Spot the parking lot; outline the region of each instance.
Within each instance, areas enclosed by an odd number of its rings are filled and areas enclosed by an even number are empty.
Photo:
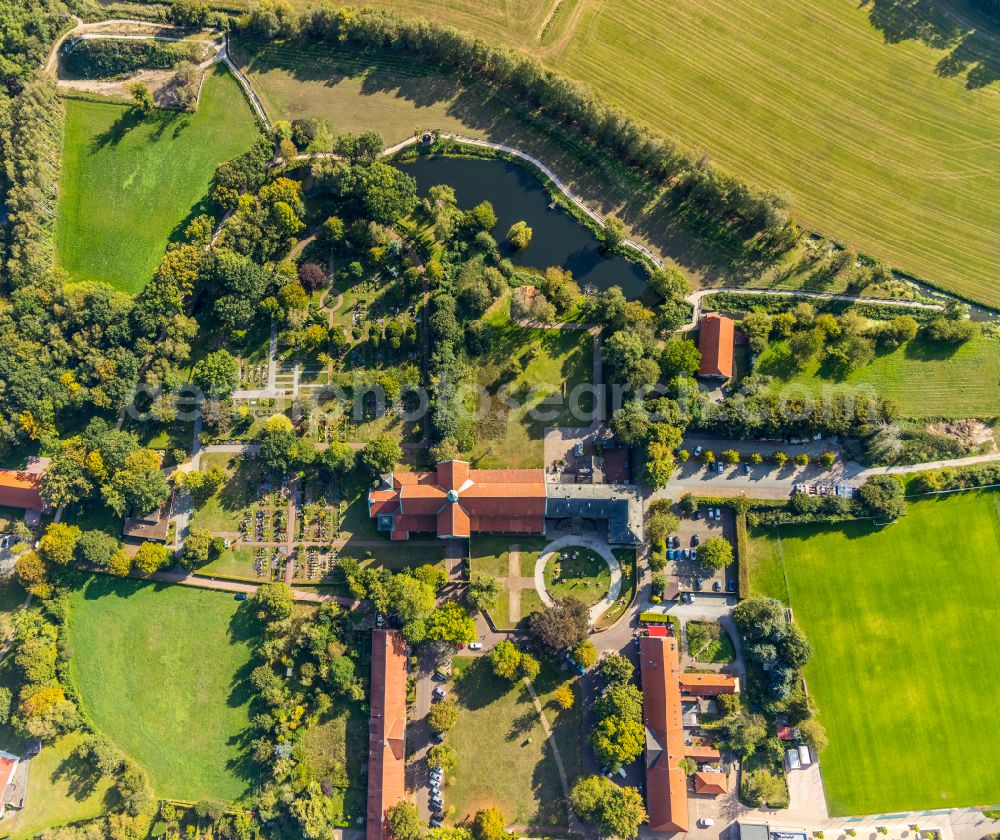
[[[694,557],[695,545],[715,536],[722,536],[735,546],[735,523],[733,511],[725,508],[715,509],[722,515],[719,519],[707,517],[708,508],[702,508],[696,516],[682,516],[678,533],[679,548],[674,548],[675,541],[671,541],[670,546],[675,559],[668,563],[668,573],[676,575],[681,592],[723,594],[736,591],[737,571],[735,563],[723,570],[714,572],[702,568]],[[688,551],[688,560],[682,555]]]

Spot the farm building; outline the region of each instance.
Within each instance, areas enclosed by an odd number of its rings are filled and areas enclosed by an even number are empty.
[[[728,380],[732,378],[734,371],[735,322],[731,319],[716,313],[710,313],[702,317],[699,328],[699,339],[698,343],[701,359],[698,376]]]
[[[405,798],[405,757],[406,691],[406,644],[400,632],[377,629],[372,631],[369,752],[366,828],[366,840],[381,840],[389,836],[384,824],[386,811]]]

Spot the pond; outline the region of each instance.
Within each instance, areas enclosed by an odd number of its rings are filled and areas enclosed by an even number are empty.
[[[430,156],[399,165],[416,179],[419,196],[426,196],[430,187],[445,183],[454,188],[459,208],[468,209],[485,200],[490,201],[499,220],[492,233],[501,245],[503,252],[515,265],[540,269],[558,265],[570,271],[581,286],[590,285],[602,290],[618,284],[628,299],[638,299],[645,289],[646,275],[643,268],[617,255],[605,257],[594,234],[559,206],[550,210],[551,199],[539,180],[528,169],[508,161]],[[512,253],[504,243],[508,228],[519,219],[525,221],[533,230],[532,241],[528,248]]]

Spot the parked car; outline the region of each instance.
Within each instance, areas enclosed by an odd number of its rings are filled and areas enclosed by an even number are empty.
[[[670,548],[672,549],[667,549],[667,559],[671,561],[675,559],[674,549]]]
[[[736,592],[737,587],[735,581],[729,581],[727,584],[727,592]]]
[[[380,628],[384,626],[385,620],[384,616],[380,614],[376,614],[376,627]]]
[[[431,800],[430,805],[430,810],[433,812],[437,812],[439,813],[443,811],[443,801],[437,800]]]
[[[436,732],[432,734],[432,738],[436,743],[440,744],[445,741],[445,734],[442,732]]]
[[[674,535],[672,539],[672,544],[674,548],[679,548],[681,543],[680,538],[678,535]]]
[[[721,521],[722,515],[721,509],[719,508],[715,508],[715,517],[717,521]]]
[[[717,592],[721,592],[722,590],[722,586],[721,582],[717,581],[716,580],[713,584],[713,591]]]
[[[247,593],[241,592],[242,593],[237,593],[235,596],[235,600],[238,601],[243,601],[247,600]]]
[[[429,775],[430,781],[440,783],[443,777],[439,771],[432,771]]]
[[[716,469],[718,474],[722,474],[724,472],[725,466],[723,462],[719,461],[716,465]]]
[[[483,646],[481,642],[473,642],[468,645],[468,649],[474,651],[482,650]]]
[[[432,694],[434,698],[441,700],[445,699],[447,695],[447,692],[439,686],[434,688]]]
[[[700,818],[697,823],[699,828],[708,828],[714,826],[714,819],[710,818]]]
[[[748,463],[744,463],[743,467],[744,469],[744,473],[749,475],[752,471],[752,466]]]
[[[697,445],[694,451],[694,457],[700,457],[703,451],[703,447],[701,445]]]
[[[700,543],[700,536],[696,533],[692,535],[691,542],[693,546],[697,547]]]
[[[432,828],[438,828],[442,826],[443,820],[441,816],[435,814],[430,819],[429,823]]]
[[[714,520],[714,512],[712,508],[708,508],[707,511],[707,518],[710,520]]]
[[[439,682],[446,682],[449,678],[448,676],[436,670],[432,675],[432,680]]]
[[[695,578],[694,585],[695,589],[700,591],[702,587],[703,582],[700,576]]]
[[[623,767],[619,767],[617,771],[617,774],[624,780],[627,776],[625,769]]]
[[[687,604],[691,604],[695,602],[695,597],[693,593],[687,593]]]

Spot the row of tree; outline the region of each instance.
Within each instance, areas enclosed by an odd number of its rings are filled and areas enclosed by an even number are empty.
[[[297,15],[285,4],[268,0],[258,4],[236,24],[243,31],[267,40],[297,36],[367,50],[409,52],[424,60],[518,97],[525,105],[576,132],[643,176],[660,182],[689,208],[699,228],[709,225],[720,231],[734,232],[744,239],[762,231],[778,231],[787,224],[784,202],[774,194],[756,190],[700,159],[681,153],[674,142],[656,134],[619,109],[598,98],[590,89],[546,68],[540,61],[507,47],[490,44],[470,34],[418,18],[406,18],[386,10],[322,7]]]

